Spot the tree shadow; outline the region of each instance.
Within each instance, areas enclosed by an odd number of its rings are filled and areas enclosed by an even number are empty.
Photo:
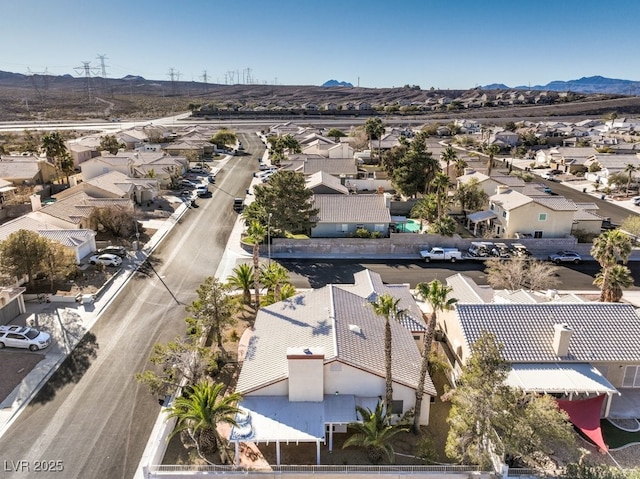
[[[77,383],[84,375],[91,365],[93,360],[97,357],[98,344],[96,340],[96,336],[88,331],[72,352],[64,361],[58,369],[37,394],[33,400],[34,402],[44,404],[54,399],[57,392],[69,383]]]
[[[154,256],[149,256],[138,266],[133,277],[135,280],[145,279],[156,275],[156,267],[162,264],[162,260],[161,260]]]
[[[352,262],[311,260],[301,260],[289,261],[280,259],[277,261],[293,275],[297,275],[301,277],[306,278],[311,288],[319,288],[331,283],[336,284],[354,284],[354,274],[364,269],[362,265]]]

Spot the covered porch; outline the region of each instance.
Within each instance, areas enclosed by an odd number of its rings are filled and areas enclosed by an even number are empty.
[[[487,232],[493,232],[493,220],[497,220],[497,216],[492,210],[486,210],[467,215],[466,220],[466,228],[473,233],[474,236],[481,236]]]
[[[609,417],[614,396],[619,396],[620,392],[593,366],[587,363],[514,363],[507,379],[507,384],[525,391],[552,395],[560,399],[576,400],[602,395],[606,396],[601,413],[601,417]]]
[[[240,443],[251,442],[258,444],[275,444],[276,456],[276,465],[281,465],[281,445],[305,443],[316,443],[316,463],[320,466],[320,444],[328,444],[328,450],[332,452],[334,432],[346,432],[348,424],[357,421],[356,405],[371,409],[377,405],[378,398],[364,398],[351,395],[342,395],[337,393],[333,395],[325,395],[323,402],[294,402],[283,396],[245,396],[240,406],[241,412],[236,415],[238,426],[231,429],[229,441],[234,443],[235,451],[234,463],[239,464],[240,450]]]

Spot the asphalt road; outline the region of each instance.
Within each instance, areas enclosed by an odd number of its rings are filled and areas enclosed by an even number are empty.
[[[609,199],[603,200],[594,196],[558,182],[548,181],[536,176],[534,182],[544,184],[550,187],[553,192],[572,200],[575,202],[585,202],[594,203],[599,207],[597,214],[604,218],[611,218],[612,223],[619,224],[635,212],[617,205],[615,202]]]
[[[292,282],[296,288],[318,288],[330,283],[354,283],[354,273],[365,268],[369,269],[380,274],[384,282],[389,284],[408,283],[412,289],[420,282],[428,282],[434,279],[444,280],[453,274],[462,273],[470,277],[479,285],[487,285],[487,276],[484,272],[484,263],[477,261],[464,261],[453,264],[444,262],[440,263],[435,262],[427,263],[417,260],[383,260],[379,261],[337,260],[276,260],[290,271]],[[592,284],[594,276],[600,268],[597,262],[589,261],[578,265],[561,266],[558,275],[560,285],[557,289],[568,290],[592,290],[597,293],[597,288]],[[640,289],[640,262],[631,262],[628,264],[636,283],[631,289]]]
[[[2,477],[26,478],[30,477],[130,479],[134,474],[159,411],[158,399],[135,381],[134,374],[150,368],[148,357],[154,343],[168,341],[185,333],[185,307],[196,297],[195,290],[207,275],[214,275],[236,216],[232,208],[233,197],[243,195],[250,182],[256,163],[255,156],[233,157],[218,175],[212,198],[198,200],[199,208],[189,210],[153,254],[150,262],[126,284],[79,346],[0,440],[1,459],[5,461],[29,461],[30,471],[8,472],[4,468]],[[35,460],[61,461],[64,471],[46,473],[34,471]],[[262,151],[262,146],[255,135],[243,135],[242,140],[247,151]]]

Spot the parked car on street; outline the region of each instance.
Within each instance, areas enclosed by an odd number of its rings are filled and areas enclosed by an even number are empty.
[[[457,261],[462,259],[462,253],[456,248],[452,248],[434,247],[430,250],[424,250],[420,251],[420,255],[425,262],[436,261],[449,261],[453,263]]]
[[[90,264],[95,265],[100,263],[106,266],[110,266],[117,267],[122,264],[122,260],[120,257],[113,254],[100,254],[98,255],[91,256],[89,260]]]
[[[577,264],[581,263],[582,259],[580,255],[576,252],[570,251],[558,251],[556,254],[549,255],[548,259],[554,263],[559,264],[565,262],[569,262]]]
[[[127,256],[127,252],[125,247],[121,246],[107,246],[107,247],[96,250],[98,255],[107,254],[112,254],[120,257],[123,258]]]
[[[14,325],[9,326],[0,326],[0,349],[7,347],[23,348],[35,351],[45,348],[50,345],[51,339],[49,334],[33,328]]]
[[[197,190],[197,196],[200,198],[211,198],[212,196],[212,192],[208,190]]]

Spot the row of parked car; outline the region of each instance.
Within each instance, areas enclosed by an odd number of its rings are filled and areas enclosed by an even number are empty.
[[[509,247],[504,243],[482,242],[473,242],[467,251],[469,255],[476,258],[501,258],[524,257],[532,256],[531,252],[522,244],[518,243],[514,243]],[[582,258],[580,254],[574,251],[567,251],[565,250],[549,255],[547,259],[557,264],[566,263],[571,263],[578,264],[582,262]]]
[[[527,257],[531,256],[531,252],[522,244],[518,243],[514,243],[508,246],[504,243],[482,242],[472,242],[470,247],[468,249],[468,253],[471,257],[484,258],[494,257],[498,258]]]

